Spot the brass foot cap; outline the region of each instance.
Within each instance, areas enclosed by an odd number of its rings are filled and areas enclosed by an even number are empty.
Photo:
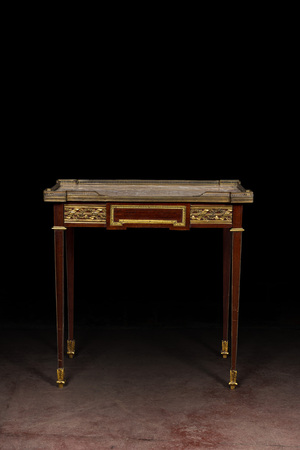
[[[75,353],[75,340],[67,340],[67,354],[70,359],[72,359],[74,357]]]
[[[221,356],[222,354],[223,358],[227,358],[228,354],[229,356],[228,345],[228,341],[226,341],[222,340],[222,347]]]
[[[57,380],[56,382],[59,388],[63,388],[63,387],[65,384],[65,373],[64,368],[58,368],[57,371]]]
[[[237,380],[237,371],[235,370],[230,370],[230,380],[229,385],[231,390],[234,390],[238,384],[236,380]]]

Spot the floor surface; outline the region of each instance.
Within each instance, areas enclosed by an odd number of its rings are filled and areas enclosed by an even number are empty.
[[[56,388],[56,341],[54,329],[2,329],[0,333],[1,340],[0,397],[0,450],[58,449],[82,450],[96,449],[161,450],[216,448],[225,449],[300,449],[300,329],[250,328],[240,330],[238,365],[238,387],[234,392],[228,388],[230,361],[220,356],[221,330],[216,327],[206,325],[196,329],[94,329],[78,328],[76,338],[77,356],[73,359],[64,361],[68,383],[63,389]]]

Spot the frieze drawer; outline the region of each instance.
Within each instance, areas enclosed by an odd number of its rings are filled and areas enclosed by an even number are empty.
[[[108,217],[107,228],[114,229],[119,229],[131,227],[163,227],[173,229],[188,229],[190,216],[189,213],[189,204],[112,204],[108,204]]]

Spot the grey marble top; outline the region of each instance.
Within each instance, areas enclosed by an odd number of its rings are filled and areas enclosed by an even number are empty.
[[[44,200],[50,202],[66,202],[70,201],[93,202],[106,202],[111,201],[118,202],[193,202],[249,203],[253,202],[253,193],[243,188],[239,180],[204,181],[190,180],[57,180],[56,185],[50,188],[44,190]]]

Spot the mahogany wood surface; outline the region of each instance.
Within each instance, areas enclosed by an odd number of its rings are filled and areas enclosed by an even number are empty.
[[[236,370],[237,355],[238,337],[239,304],[240,284],[241,256],[242,235],[242,231],[232,231],[232,279],[231,286],[232,284],[231,301],[231,369]],[[235,205],[233,213],[233,228],[242,228],[242,219],[243,205]]]
[[[228,342],[229,314],[229,308],[230,286],[230,276],[231,254],[231,233],[228,228],[224,228],[223,231],[223,340]]]
[[[66,231],[66,258],[67,280],[67,291],[68,313],[68,339],[73,341],[74,337],[74,229],[69,227]]]
[[[120,204],[112,203],[107,203],[107,228],[110,229],[143,228],[168,228],[174,230],[186,230],[190,228],[190,203],[157,203],[153,204],[145,203],[140,204],[130,203],[124,203]],[[177,226],[169,222],[177,222],[177,224],[184,222],[184,225]],[[111,225],[110,221],[112,217],[117,225]],[[121,223],[124,219],[128,221],[127,223]],[[183,208],[185,214],[183,216]]]
[[[56,297],[56,307],[57,329],[57,348],[58,368],[64,368],[64,230],[54,230],[54,237],[55,259],[55,275]],[[63,210],[62,205],[54,205],[54,226],[63,226]]]

